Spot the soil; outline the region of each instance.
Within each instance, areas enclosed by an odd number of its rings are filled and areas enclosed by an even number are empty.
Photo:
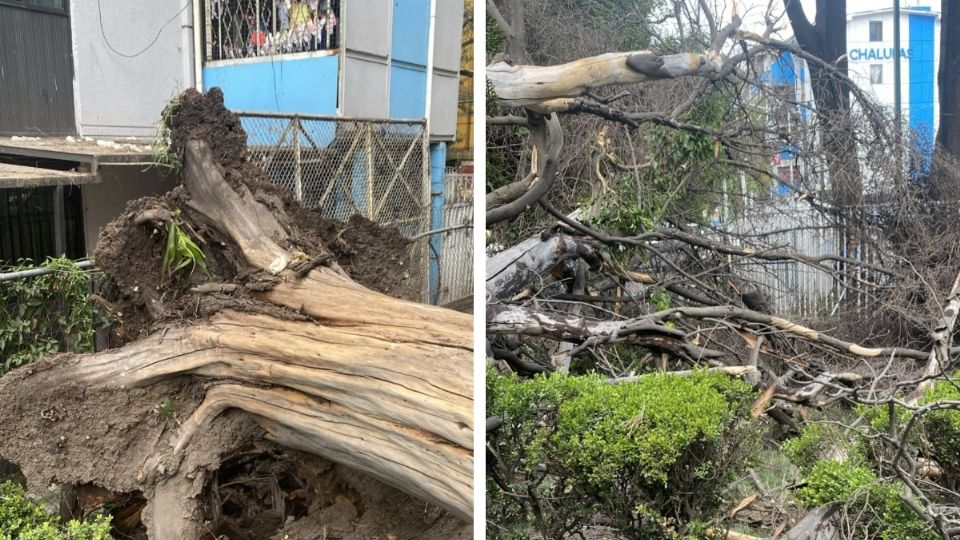
[[[109,345],[117,347],[150,333],[162,325],[186,319],[202,319],[225,308],[260,311],[272,309],[254,300],[252,294],[269,285],[270,278],[259,274],[250,275],[244,261],[217,232],[192,216],[187,204],[189,196],[181,185],[161,197],[146,197],[130,202],[125,212],[103,229],[94,255],[97,265],[117,284],[117,298],[104,299],[109,312],[117,321]],[[215,87],[205,95],[191,89],[181,95],[171,114],[172,149],[182,155],[184,146],[192,137],[209,141],[213,153],[231,186],[244,185],[261,201],[277,201],[284,223],[297,243],[294,249],[313,254],[329,254],[339,267],[355,281],[371,289],[393,297],[419,301],[420,295],[417,280],[413,279],[409,241],[395,229],[381,226],[359,215],[352,216],[345,222],[325,218],[316,210],[302,207],[288,191],[269,182],[261,170],[246,161],[246,137],[238,116],[224,108],[222,92]],[[160,272],[167,237],[165,224],[133,225],[145,211],[158,208],[182,214],[178,219],[205,254],[210,276],[195,271],[187,280],[164,279]],[[190,293],[189,287],[204,281],[219,283],[238,283],[243,286],[229,295]]]
[[[193,484],[184,496],[205,496],[207,528],[231,540],[250,538],[329,539],[380,538],[471,539],[472,526],[363,474],[316,457],[285,450],[264,440],[264,432],[245,414],[229,411],[197,433],[181,463],[163,464],[188,475]],[[17,370],[0,380],[0,439],[19,441],[6,447],[1,458],[20,465],[32,493],[45,492],[51,484],[86,486],[80,513],[105,505],[115,507],[115,523],[125,523],[124,537],[143,536],[139,513],[157,485],[144,471],[157,471],[156,463],[148,464],[167,444],[180,423],[202,402],[208,382],[191,376],[164,380],[143,388],[90,388],[67,383],[41,387],[20,382],[80,358],[62,354]],[[233,246],[189,210],[187,191],[181,185],[163,196],[137,199],[101,233],[94,259],[115,285],[116,296],[97,302],[116,319],[109,345],[116,348],[169,326],[188,324],[226,309],[265,312],[277,317],[304,318],[300,314],[259,301],[256,293],[272,286],[278,278],[249,268]],[[173,110],[172,145],[179,153],[190,138],[201,137],[208,141],[230,185],[248,188],[260,201],[277,201],[278,214],[296,245],[287,247],[318,256],[317,262],[339,268],[365,287],[396,297],[417,300],[419,294],[410,276],[409,243],[400,233],[355,215],[342,224],[301,207],[287,192],[267,182],[258,169],[245,161],[245,136],[238,118],[223,107],[223,95],[215,88],[205,95],[192,90],[184,93]],[[135,223],[146,211],[158,209],[182,213],[175,219],[204,252],[210,275],[197,271],[180,281],[160,275],[167,228],[163,222]],[[189,289],[202,282],[237,285],[234,291],[200,294]]]
[[[245,448],[224,461],[214,482],[205,495],[212,500],[207,509],[219,509],[219,515],[208,514],[205,518],[211,522],[220,524],[211,532],[236,540],[257,540],[269,538],[277,540],[364,539],[398,539],[451,540],[471,538],[472,527],[450,517],[440,509],[417,500],[364,474],[308,454],[277,448]]]

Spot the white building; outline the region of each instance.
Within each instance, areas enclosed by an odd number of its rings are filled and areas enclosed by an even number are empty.
[[[862,89],[892,111],[895,105],[894,60],[899,53],[901,70],[900,80],[901,110],[904,130],[910,133],[909,144],[927,158],[926,162],[914,163],[918,173],[925,171],[929,164],[939,120],[939,105],[936,79],[939,68],[940,19],[939,4],[932,7],[919,5],[900,8],[900,51],[894,45],[894,15],[892,7],[847,13],[847,55],[849,76]],[[786,131],[797,122],[805,122],[815,107],[809,74],[804,62],[786,52],[767,60],[765,80],[797,107],[789,111],[781,107],[771,113],[779,128]],[[788,194],[798,175],[802,175],[791,148],[786,148],[772,158],[775,171],[785,184],[778,187],[779,194]]]
[[[869,91],[884,105],[892,108],[895,102],[894,59],[897,52],[901,59],[901,76],[900,87],[902,116],[905,126],[909,126],[918,145],[930,145],[934,139],[939,120],[939,105],[936,79],[939,67],[940,14],[923,5],[900,9],[900,49],[896,52],[894,44],[894,14],[891,8],[847,14],[847,56],[850,76],[860,87]]]

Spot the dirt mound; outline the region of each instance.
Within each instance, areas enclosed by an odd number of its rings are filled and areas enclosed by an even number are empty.
[[[207,141],[215,158],[226,173],[226,179],[235,185],[240,182],[266,181],[262,171],[246,161],[246,147],[247,135],[242,126],[239,116],[225,108],[222,91],[218,88],[212,88],[204,95],[194,89],[189,89],[179,96],[165,116],[165,121],[171,134],[171,150],[181,157],[185,155],[186,144],[192,139],[199,139]]]
[[[95,255],[96,264],[117,284],[117,298],[103,299],[109,311],[119,321],[112,331],[110,346],[117,347],[148,334],[158,324],[206,317],[226,308],[255,312],[270,308],[256,301],[253,294],[271,286],[273,277],[249,272],[246,262],[218,232],[192,216],[189,206],[190,195],[181,185],[161,197],[149,197],[129,202],[127,210],[102,231]],[[409,248],[410,242],[395,229],[384,227],[356,214],[344,222],[323,217],[317,210],[302,207],[288,191],[269,182],[260,170],[246,160],[246,136],[238,116],[224,108],[222,92],[216,88],[203,95],[192,89],[181,95],[166,117],[171,132],[172,150],[183,156],[186,143],[193,138],[208,141],[215,159],[231,185],[243,185],[259,200],[272,202],[287,219],[283,224],[297,244],[291,250],[312,254],[326,254],[355,281],[370,289],[398,298],[420,301],[420,290]],[[205,255],[210,276],[195,271],[187,280],[173,281],[160,275],[167,234],[165,223],[143,220],[146,211],[157,208],[182,215],[178,219]],[[197,294],[190,289],[205,282],[240,285],[227,294]],[[270,312],[282,318],[297,315]]]
[[[346,222],[324,218],[316,210],[297,207],[293,214],[297,222],[304,230],[316,235],[316,239],[333,253],[338,263],[355,281],[369,288],[397,298],[420,300],[420,292],[415,281],[411,276],[416,272],[409,251],[410,241],[395,229],[383,227],[370,220],[358,215],[351,216]]]

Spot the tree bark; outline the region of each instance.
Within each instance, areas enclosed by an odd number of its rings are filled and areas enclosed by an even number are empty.
[[[243,184],[228,183],[206,144],[196,140],[189,142],[185,153],[183,177],[191,216],[217,229],[256,272],[276,275],[277,284],[254,295],[262,305],[221,311],[207,319],[171,326],[126,346],[25,373],[16,382],[18,392],[65,387],[97,388],[122,393],[189,375],[209,382],[202,401],[178,428],[164,435],[148,455],[128,455],[126,460],[141,468],[129,484],[140,487],[148,499],[147,519],[151,538],[199,538],[196,502],[179,504],[174,499],[195,497],[197,471],[184,466],[196,436],[222,420],[225,410],[243,411],[265,431],[267,437],[283,446],[312,453],[352,467],[466,519],[472,519],[472,318],[466,314],[388,297],[357,284],[336,267],[315,266],[304,272],[303,256],[284,246],[294,246],[289,220],[284,211]],[[0,439],[0,455],[23,454],[23,440]],[[114,463],[105,455],[97,467],[131,466]],[[0,396],[12,387],[0,384]],[[61,471],[42,471],[56,477]],[[87,482],[98,483],[95,473]]]
[[[631,84],[652,80],[716,73],[722,65],[718,56],[689,53],[662,55],[646,51],[608,53],[555,66],[512,65],[504,62],[497,62],[487,66],[487,77],[499,101],[509,106],[532,106],[556,98],[567,98],[581,96],[593,89],[611,85]]]
[[[941,16],[940,66],[938,76],[938,82],[940,109],[940,117],[939,130],[937,134],[937,145],[954,158],[960,160],[960,124],[956,120],[960,115],[960,57],[956,53],[960,48],[960,6],[953,5],[949,2],[943,2]]]
[[[850,88],[821,65],[810,62],[809,66],[811,77],[811,83],[823,140],[821,145],[825,152],[834,204],[843,208],[860,204],[862,197],[862,182],[857,161],[856,141],[852,137],[852,120],[850,114]],[[785,4],[786,12],[801,49],[836,67],[842,74],[847,75],[846,42],[846,1],[816,0],[815,24],[810,23],[799,0],[787,0]]]

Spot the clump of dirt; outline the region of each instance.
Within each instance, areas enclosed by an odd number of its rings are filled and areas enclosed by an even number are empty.
[[[219,88],[213,87],[205,95],[194,89],[188,89],[178,97],[164,119],[171,134],[170,150],[177,153],[181,157],[185,155],[185,148],[190,139],[200,139],[207,142],[215,159],[225,172],[227,180],[234,186],[253,181],[266,182],[263,172],[246,159],[247,135],[238,116],[225,107],[223,93]]]
[[[333,253],[338,263],[354,280],[368,288],[396,298],[419,300],[420,292],[414,276],[414,270],[409,251],[410,241],[395,229],[383,227],[368,219],[355,214],[345,222],[322,217],[318,211],[301,207],[297,205],[293,214],[296,221],[303,229],[316,237],[318,241]]]
[[[182,422],[201,403],[205,391],[201,380],[190,377],[178,377],[164,380],[143,388],[128,388],[118,392],[115,388],[83,386],[69,383],[40,385],[22,382],[39,377],[55,376],[57,368],[76,364],[81,358],[71,355],[59,355],[42,360],[14,371],[0,380],[0,392],[5,398],[0,404],[0,439],[19,441],[14,445],[3,445],[3,459],[18,464],[25,475],[31,492],[42,493],[52,484],[84,485],[93,484],[113,493],[131,493],[144,489],[143,477],[145,460],[166,444]],[[263,435],[262,431],[246,415],[229,413],[219,421],[199,433],[199,439],[191,442],[191,449],[177,466],[181,471],[193,471],[202,482],[206,471],[217,469],[223,449]]]

